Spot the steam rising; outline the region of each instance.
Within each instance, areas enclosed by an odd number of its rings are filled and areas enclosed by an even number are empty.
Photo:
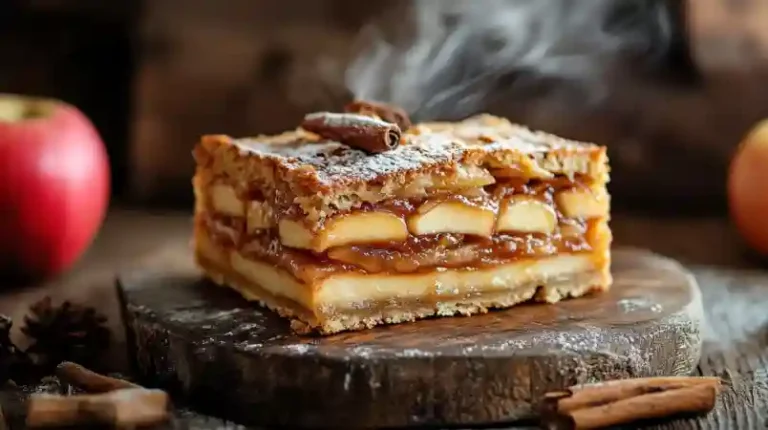
[[[414,0],[412,10],[413,37],[405,43],[388,42],[375,28],[368,28],[368,35],[375,41],[349,65],[345,75],[345,85],[356,97],[393,103],[403,107],[417,120],[440,119],[456,119],[476,113],[501,100],[511,101],[552,81],[575,90],[581,99],[588,95],[595,101],[610,93],[609,82],[616,74],[619,61],[626,66],[628,58],[642,58],[644,63],[651,62],[665,54],[670,37],[671,19],[662,2],[642,0],[477,0]]]

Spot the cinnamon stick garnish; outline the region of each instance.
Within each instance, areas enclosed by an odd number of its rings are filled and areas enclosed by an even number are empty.
[[[680,414],[709,412],[714,406],[721,382],[720,378],[710,377],[653,377],[611,381],[602,383],[574,386],[562,391],[547,393],[543,401],[542,418],[542,426],[551,429],[591,429],[622,424],[645,419],[662,418]]]
[[[412,123],[407,113],[401,108],[384,103],[359,100],[355,100],[345,106],[344,111],[348,113],[355,113],[368,116],[377,117],[387,122],[397,124],[403,132],[411,127]]]
[[[92,393],[102,393],[120,389],[137,388],[141,387],[128,381],[99,374],[88,369],[78,364],[70,362],[62,362],[57,367],[55,372],[58,378],[64,382],[82,389],[87,392]]]
[[[369,153],[380,153],[394,149],[400,144],[401,130],[397,124],[390,123],[380,119],[364,115],[348,113],[340,113],[320,112],[307,115],[301,125],[303,129],[309,131],[327,139],[334,140],[349,146],[363,150]]]

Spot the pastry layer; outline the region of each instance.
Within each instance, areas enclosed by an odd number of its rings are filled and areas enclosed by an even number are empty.
[[[410,321],[427,316],[482,313],[494,308],[506,307],[532,299],[554,303],[562,298],[580,296],[592,290],[605,290],[610,284],[609,257],[607,248],[588,253],[568,254],[510,262],[478,269],[437,269],[426,272],[410,274],[370,274],[354,271],[333,274],[310,282],[301,282],[287,271],[267,262],[245,256],[238,251],[215,244],[205,233],[205,229],[196,229],[196,253],[198,264],[217,283],[235,288],[247,299],[258,301],[285,316],[294,318],[298,327],[306,331],[318,331],[326,334],[369,327],[379,324]]]
[[[344,212],[393,199],[422,199],[440,192],[459,193],[463,190],[484,187],[495,183],[501,178],[515,178],[525,180],[584,177],[591,183],[604,184],[608,179],[607,158],[605,148],[596,145],[566,140],[546,133],[535,132],[497,117],[482,115],[456,123],[438,123],[418,124],[404,133],[402,143],[397,149],[379,154],[371,155],[336,142],[324,141],[317,136],[301,129],[276,136],[261,136],[249,139],[235,139],[225,136],[205,136],[193,151],[199,168],[197,180],[206,185],[222,178],[234,180],[237,194],[254,196],[270,205],[270,210],[282,212],[298,209],[304,217],[313,222]]]

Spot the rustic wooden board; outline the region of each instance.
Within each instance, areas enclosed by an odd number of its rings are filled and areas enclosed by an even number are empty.
[[[478,424],[528,418],[539,397],[547,390],[600,379],[667,374],[687,374],[695,369],[701,350],[702,305],[699,290],[690,274],[673,261],[639,250],[619,250],[614,253],[615,286],[610,293],[551,305],[529,305],[469,318],[444,318],[322,338],[294,336],[289,330],[287,322],[267,311],[252,306],[234,294],[201,280],[190,264],[168,265],[162,270],[138,271],[119,278],[118,285],[128,332],[128,342],[141,379],[167,388],[187,399],[201,410],[247,424],[273,424],[332,427],[371,427],[422,424]]]

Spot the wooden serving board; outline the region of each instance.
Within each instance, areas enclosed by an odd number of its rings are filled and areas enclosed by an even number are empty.
[[[138,374],[147,384],[163,386],[182,397],[199,410],[246,424],[338,428],[389,427],[409,425],[478,425],[530,418],[542,393],[577,383],[637,376],[688,374],[696,368],[701,350],[703,313],[700,292],[693,277],[678,263],[642,250],[615,250],[613,269],[615,282],[611,292],[552,305],[525,305],[480,316],[435,319],[325,337],[294,336],[285,320],[201,279],[191,264],[168,264],[162,269],[135,271],[119,278],[118,287],[127,328],[128,341]],[[191,261],[185,254],[175,260]]]

